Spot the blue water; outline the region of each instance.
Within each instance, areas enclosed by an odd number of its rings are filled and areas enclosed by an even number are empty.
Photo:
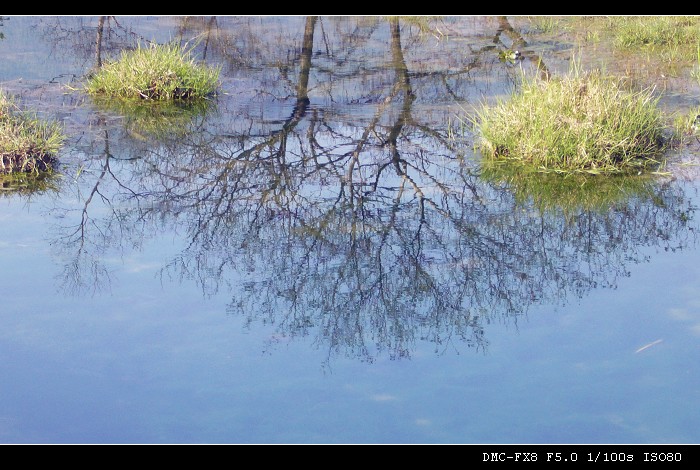
[[[270,207],[270,220],[251,219],[258,190],[211,220],[210,201],[195,198],[178,186],[170,189],[180,197],[169,201],[155,174],[167,174],[168,146],[132,140],[117,126],[109,127],[112,176],[100,177],[105,148],[85,121],[94,112],[88,102],[47,96],[37,98],[31,87],[47,82],[62,67],[79,76],[83,69],[47,53],[46,42],[25,36],[32,19],[14,17],[3,23],[0,57],[17,38],[40,58],[35,63],[2,68],[0,80],[31,103],[49,101],[48,115],[61,115],[72,133],[57,191],[29,194],[0,193],[0,443],[699,443],[700,439],[700,256],[695,238],[695,213],[685,225],[673,217],[674,211],[698,207],[697,183],[680,179],[669,182],[678,199],[657,207],[644,200],[613,217],[580,213],[591,218],[592,255],[563,219],[513,205],[506,195],[478,187],[486,203],[446,201],[428,179],[413,178],[434,193],[437,208],[453,210],[450,220],[428,206],[420,250],[410,239],[417,231],[418,203],[408,186],[395,225],[390,225],[395,190],[385,189],[367,197],[365,219],[354,228],[345,214],[329,218],[330,232],[313,237],[297,220],[319,220],[338,192],[331,172],[302,185],[291,203]],[[371,111],[346,105],[336,118],[358,135]],[[481,248],[493,250],[500,235],[519,248],[514,253],[478,258]],[[434,154],[430,159],[446,182],[458,188],[454,169]],[[549,247],[537,250],[516,268],[530,279],[521,285],[514,274],[518,253],[530,254],[528,242]],[[511,294],[517,311],[491,290],[486,271]],[[479,316],[480,342],[469,336],[475,329],[458,326],[467,312]],[[225,101],[224,110],[256,108],[245,89],[239,101]],[[35,82],[19,85],[11,74],[23,66]],[[395,174],[381,180],[388,189],[401,184]],[[317,107],[329,117],[335,110],[318,97]],[[84,238],[75,235],[88,206]],[[288,27],[301,38],[303,18]],[[163,35],[171,35],[172,19],[163,19]],[[466,222],[475,232],[460,232],[455,221]],[[280,112],[286,104],[270,103],[270,115]],[[418,281],[426,272],[435,291]],[[255,223],[263,224],[256,237],[247,231]],[[246,79],[255,82],[262,72],[254,69]],[[138,162],[117,159],[138,154]],[[186,149],[178,164],[190,162]],[[134,200],[126,187],[143,195]],[[280,211],[297,210],[295,218]],[[100,191],[87,199],[98,182]]]

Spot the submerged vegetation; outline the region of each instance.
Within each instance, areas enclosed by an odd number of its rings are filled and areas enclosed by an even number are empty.
[[[483,180],[499,187],[504,187],[512,192],[515,202],[524,207],[532,206],[542,214],[549,213],[560,214],[568,218],[584,211],[603,214],[615,207],[627,205],[632,198],[654,201],[657,181],[648,176],[613,175],[603,178],[591,178],[584,174],[568,174],[564,176],[549,173],[545,174],[535,171],[525,171],[521,168],[515,168],[502,162],[488,162],[482,166],[480,175]]]
[[[117,113],[124,117],[123,125],[130,135],[140,140],[158,139],[168,137],[184,136],[189,132],[194,122],[198,122],[197,118],[202,119],[215,109],[210,100],[199,100],[183,102],[182,100],[164,101],[140,100],[118,100],[96,97],[94,103],[98,109]]]
[[[498,159],[524,165],[542,172],[608,174],[639,172],[650,168],[658,169],[665,148],[662,135],[664,128],[661,112],[651,90],[633,91],[627,89],[622,81],[597,71],[583,72],[575,67],[568,75],[547,80],[523,75],[521,86],[507,99],[502,99],[492,106],[484,105],[473,119],[477,133],[478,145],[484,152],[486,158]]]
[[[123,52],[118,60],[104,63],[88,80],[86,86],[87,93],[93,95],[102,95],[118,98],[127,98],[151,100],[196,99],[205,98],[214,94],[219,86],[220,69],[197,64],[186,49],[177,44],[167,44],[163,45],[153,44],[148,47],[139,45],[136,49]]]
[[[59,124],[55,122],[43,121],[30,112],[22,110],[0,89],[0,175],[4,175],[16,173],[31,173],[36,174],[52,170],[56,160],[55,155],[63,143],[65,139]]]
[[[48,191],[58,191],[57,180],[53,172],[45,172],[37,174],[29,173],[0,174],[0,196],[4,195],[33,194]]]

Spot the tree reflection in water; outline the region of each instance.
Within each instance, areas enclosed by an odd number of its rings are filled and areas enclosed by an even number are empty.
[[[257,321],[275,325],[280,336],[311,338],[316,346],[328,350],[328,360],[341,355],[371,362],[383,354],[393,358],[409,358],[418,341],[433,343],[437,354],[471,348],[484,351],[488,345],[484,327],[493,322],[515,322],[535,304],[566,304],[569,296],[580,297],[597,287],[614,288],[619,277],[629,276],[629,264],[647,260],[649,247],[678,250],[693,242],[693,209],[681,186],[663,180],[620,185],[596,207],[557,197],[556,184],[546,197],[531,190],[546,184],[535,180],[515,181],[481,168],[476,157],[463,153],[461,143],[449,137],[444,123],[423,114],[426,96],[433,100],[439,88],[445,101],[460,92],[450,81],[467,81],[484,63],[489,48],[476,49],[460,69],[441,72],[413,72],[406,57],[416,52],[402,43],[405,30],[398,18],[376,21],[339,36],[342,49],[334,50],[325,28],[318,39],[321,18],[309,17],[305,21],[300,48],[277,68],[277,79],[267,92],[290,104],[286,118],[268,119],[223,98],[215,109],[178,127],[178,132],[134,137],[127,127],[113,128],[123,155],[134,155],[122,177],[110,171],[110,140],[105,121],[104,150],[90,152],[104,162],[89,196],[85,195],[78,229],[64,227],[60,244],[67,251],[84,246],[87,237],[96,245],[111,246],[129,241],[133,250],[149,231],[186,230],[188,247],[161,269],[162,276],[197,281],[206,295],[230,292],[229,314],[245,316],[251,329]],[[364,62],[357,60],[357,80],[372,84],[360,95],[344,81],[345,65],[384,27],[386,32],[383,66],[363,73]],[[313,104],[321,89],[321,101],[372,103],[373,115],[349,118],[336,107]],[[209,56],[239,42],[220,31],[206,36]],[[85,284],[78,261],[63,279],[76,293]],[[90,219],[89,212],[96,194],[109,209],[100,219]],[[201,28],[216,28],[217,21],[201,20]],[[324,44],[318,58],[313,45]],[[496,22],[497,39],[504,27]],[[75,260],[85,253],[79,248]],[[326,68],[334,60],[337,68]]]

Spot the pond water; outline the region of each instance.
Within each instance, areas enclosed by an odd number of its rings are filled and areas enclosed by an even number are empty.
[[[674,156],[670,176],[565,185],[560,178],[518,179],[482,168],[464,117],[480,103],[508,95],[521,72],[564,73],[574,55],[658,87],[665,108],[682,110],[698,106],[700,93],[685,69],[669,79],[645,62],[632,69],[601,43],[578,44],[572,34],[540,32],[528,18],[453,17],[419,20],[372,17],[108,17],[99,36],[98,17],[14,17],[3,17],[0,28],[0,88],[40,116],[61,121],[68,136],[57,173],[42,190],[0,190],[0,378],[0,443],[696,443],[700,441],[700,257],[697,236],[698,183],[693,162],[699,151],[691,145]],[[206,106],[130,109],[92,100],[80,91],[81,78],[97,64],[140,42],[171,40],[193,47],[198,59],[222,68],[222,92]],[[524,58],[515,64],[499,60],[499,51],[518,46]]]

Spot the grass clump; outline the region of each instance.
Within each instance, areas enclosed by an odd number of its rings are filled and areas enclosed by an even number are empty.
[[[220,69],[208,67],[195,63],[189,52],[176,43],[162,45],[154,44],[144,48],[139,44],[135,50],[123,51],[118,60],[104,63],[88,80],[86,86],[87,93],[93,95],[104,95],[117,98],[127,98],[154,100],[191,99],[205,98],[215,93],[219,85]]]
[[[549,16],[533,16],[527,18],[535,32],[546,34],[557,33],[570,30],[570,26],[563,22],[562,22],[560,18]]]
[[[678,140],[681,143],[687,143],[691,139],[700,137],[700,107],[696,107],[684,112],[679,112],[673,117],[674,138]]]
[[[55,156],[65,139],[59,124],[55,122],[42,121],[32,114],[22,110],[0,90],[0,175],[18,173],[35,173],[51,171],[56,161]]]
[[[487,158],[509,161],[528,166],[542,172],[609,174],[638,172],[659,165],[664,149],[662,116],[657,106],[658,98],[654,98],[651,89],[636,92],[628,91],[618,79],[607,77],[597,71],[585,73],[575,69],[565,77],[544,80],[534,77],[529,79],[523,76],[521,87],[507,100],[500,100],[493,106],[484,105],[473,118],[479,145]]]
[[[696,61],[694,66],[691,72],[691,76],[695,79],[700,83],[700,42],[699,40],[696,50]]]
[[[669,16],[657,15],[655,16],[631,16],[611,17],[607,18],[608,26],[612,30],[616,45],[623,48],[637,48],[642,46],[651,47],[682,47],[697,44],[700,39],[700,16]]]

